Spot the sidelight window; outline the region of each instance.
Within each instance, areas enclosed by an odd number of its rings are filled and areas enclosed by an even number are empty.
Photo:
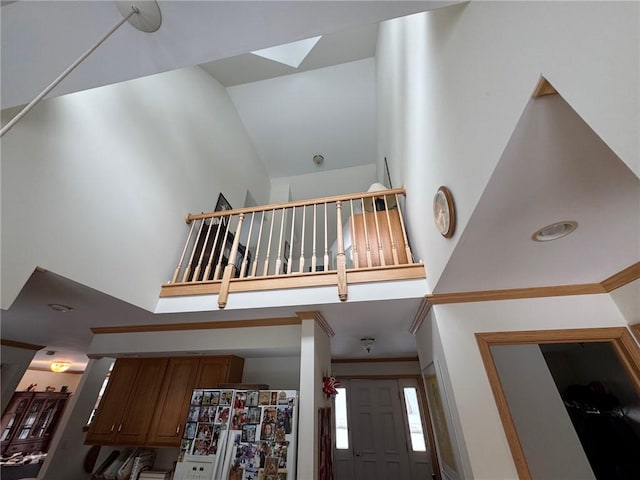
[[[348,428],[347,417],[346,388],[337,388],[338,393],[335,397],[335,418],[336,440],[336,449],[349,449]]]
[[[417,394],[417,389],[414,387],[404,387],[404,397],[412,448],[414,452],[418,451],[422,452],[426,451],[426,447],[424,437],[422,425],[422,421],[419,408]]]

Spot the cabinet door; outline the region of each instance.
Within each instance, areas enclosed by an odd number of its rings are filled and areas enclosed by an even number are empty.
[[[224,356],[219,357],[204,357],[200,359],[200,364],[196,382],[195,388],[215,388],[221,383],[226,382],[229,363],[229,358]]]
[[[238,383],[242,381],[244,358],[233,356],[213,356],[211,357],[202,357],[200,361],[200,366],[196,382],[195,388],[215,388],[224,383]]]
[[[140,365],[140,359],[118,359],[115,364],[111,374],[104,394],[101,400],[94,418],[90,426],[86,439],[86,443],[109,444],[114,444],[118,428],[121,423],[122,416],[131,390],[135,382]]]
[[[138,360],[140,365],[120,423],[117,429],[116,442],[122,445],[144,445],[146,441],[167,366],[169,358],[144,358]]]
[[[34,427],[38,418],[39,418],[44,407],[47,401],[46,395],[42,393],[36,393],[33,399],[29,405],[28,410],[21,423],[13,440],[30,440],[34,433]]]
[[[3,416],[1,423],[2,433],[0,436],[0,440],[3,444],[11,440],[21,423],[23,415],[26,413],[28,406],[34,394],[29,392],[20,392],[14,394],[12,399]]]
[[[191,357],[189,358],[178,357],[170,359],[165,376],[149,435],[147,443],[154,446],[179,446],[188,412],[192,391],[194,387],[200,359]]]

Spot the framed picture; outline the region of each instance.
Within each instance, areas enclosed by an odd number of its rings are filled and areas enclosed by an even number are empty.
[[[456,466],[453,443],[448,426],[448,422],[451,419],[446,398],[446,394],[440,387],[440,383],[438,378],[441,374],[439,366],[432,362],[422,371],[427,395],[427,400],[431,418],[440,468],[443,472],[442,477],[456,480],[459,478]]]
[[[284,245],[283,269],[283,273],[288,275],[289,271],[289,264],[290,250],[290,246],[289,242],[285,240]]]
[[[215,212],[223,211],[232,210],[232,207],[222,193],[219,193],[219,194],[215,208]],[[228,217],[221,217],[222,219],[223,225],[226,229],[226,227],[228,221]]]

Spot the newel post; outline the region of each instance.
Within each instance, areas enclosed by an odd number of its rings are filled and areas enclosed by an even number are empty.
[[[227,265],[225,266],[218,298],[219,309],[223,309],[226,306],[228,297],[230,281],[235,273],[236,265],[235,265],[240,239],[241,230],[244,217],[244,213],[240,213],[238,217],[238,223]],[[232,220],[229,217],[229,222]]]
[[[338,296],[341,301],[347,301],[347,289],[346,266],[346,257],[344,249],[343,227],[342,222],[342,201],[336,201],[337,213],[337,254],[336,259],[338,286]]]

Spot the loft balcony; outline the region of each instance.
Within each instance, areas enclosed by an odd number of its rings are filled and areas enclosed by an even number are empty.
[[[163,285],[160,294],[161,299],[202,295],[217,295],[218,309],[225,309],[230,296],[240,293],[287,289],[322,287],[335,287],[335,301],[346,302],[349,297],[349,287],[356,284],[425,279],[424,264],[415,262],[408,242],[400,201],[405,194],[405,189],[401,188],[254,207],[187,215],[186,221],[189,227],[184,246],[171,281]]]

